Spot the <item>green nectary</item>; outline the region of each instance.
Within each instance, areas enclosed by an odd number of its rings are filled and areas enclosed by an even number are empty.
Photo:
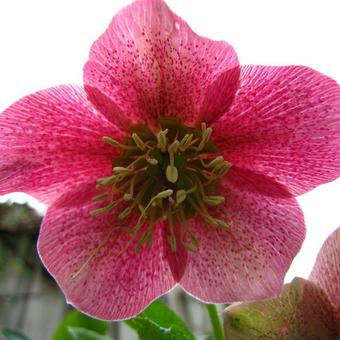
[[[136,251],[145,243],[151,247],[152,241],[152,232],[156,222],[161,219],[168,221],[169,229],[169,240],[172,250],[176,251],[177,243],[174,228],[180,225],[180,242],[188,249],[194,251],[198,249],[198,241],[186,220],[198,213],[206,222],[215,227],[228,227],[225,222],[214,218],[209,214],[208,207],[220,204],[224,201],[224,197],[214,195],[218,186],[220,178],[229,170],[231,164],[218,155],[218,150],[215,144],[209,140],[213,130],[202,123],[199,129],[189,128],[176,118],[166,118],[160,119],[160,130],[156,132],[150,130],[147,126],[139,125],[131,128],[131,135],[120,142],[114,140],[107,136],[103,137],[103,141],[119,149],[121,154],[113,159],[113,176],[97,179],[97,189],[106,191],[92,199],[96,200],[109,199],[109,203],[104,207],[92,211],[91,215],[95,216],[109,211],[122,202],[127,202],[126,208],[119,212],[119,218],[124,221],[135,209],[140,214],[136,226],[129,228],[121,228],[132,235],[132,241],[146,222],[148,226],[138,242]]]

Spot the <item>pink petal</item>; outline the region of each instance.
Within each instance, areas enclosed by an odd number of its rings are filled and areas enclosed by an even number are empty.
[[[0,152],[1,156],[0,171],[0,194],[16,191],[24,191],[33,195],[44,202],[48,203],[70,186],[85,180],[90,181],[111,174],[111,160],[115,150],[100,140],[105,135],[115,138],[121,138],[122,134],[118,128],[106,120],[104,116],[98,114],[86,98],[86,93],[82,88],[75,86],[60,86],[39,92],[23,98],[4,111],[0,117]]]
[[[269,196],[260,192],[253,184],[254,180],[250,176],[239,175],[235,169],[231,169],[226,176],[221,188],[221,193],[225,198],[225,203],[210,211],[211,215],[216,216],[229,224],[229,228],[215,228],[209,225],[199,218],[195,218],[191,224],[193,232],[200,240],[200,246],[198,252],[188,254],[186,270],[180,284],[189,293],[206,302],[221,303],[267,298],[280,293],[285,275],[294,257],[299,250],[305,235],[305,230],[302,212],[294,198],[282,198],[278,196]],[[275,186],[263,178],[258,185],[276,190]],[[256,176],[256,181],[260,181]]]
[[[224,313],[224,321],[225,335],[226,339],[326,339],[339,339],[336,335],[337,331],[333,313],[331,306],[325,294],[322,289],[311,282],[300,278],[295,278],[292,283],[286,284],[281,294],[277,298],[248,303],[234,304],[227,308]]]
[[[136,221],[132,219],[128,221],[121,221],[113,211],[96,217],[91,217],[88,213],[97,207],[90,199],[98,193],[91,183],[88,185],[74,188],[59,198],[49,209],[42,225],[38,243],[38,250],[44,264],[60,286],[66,297],[67,301],[83,312],[94,317],[107,320],[116,320],[129,318],[136,315],[155,299],[173,287],[175,283],[164,252],[162,232],[162,228],[156,227],[154,233],[152,248],[143,247],[140,253],[135,253],[135,243],[125,251],[120,253],[130,239],[127,234],[118,230],[116,226],[133,226]]]
[[[318,255],[315,265],[310,276],[310,280],[323,289],[330,301],[333,306],[337,320],[340,330],[340,228],[337,228],[327,239],[323,245]]]
[[[297,195],[312,189],[318,185],[336,179],[340,174],[340,87],[335,81],[313,70],[299,66],[277,67],[253,66],[247,66],[242,69],[241,76],[241,87],[229,112],[220,119],[214,126],[215,135],[219,134],[216,141],[224,151],[225,158],[236,166],[261,173],[287,186],[290,192]]]
[[[239,71],[237,57],[232,47],[224,42],[217,42],[196,35],[183,20],[173,13],[162,0],[138,0],[119,12],[113,19],[107,30],[92,46],[89,60],[85,66],[84,73],[85,85],[91,99],[110,120],[123,124],[142,123],[146,121],[151,125],[157,125],[159,116],[180,116],[188,124],[193,124],[198,120],[210,121],[224,113],[231,103],[238,85]]]

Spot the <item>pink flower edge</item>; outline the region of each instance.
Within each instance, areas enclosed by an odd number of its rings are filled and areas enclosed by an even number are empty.
[[[340,173],[340,87],[334,80],[316,71],[304,66],[262,66],[250,65],[241,67],[240,86],[233,103],[228,112],[217,121],[211,125],[217,133],[214,138],[223,151],[224,157],[234,165],[248,171],[264,174],[273,180],[287,187],[288,191],[295,196],[305,193],[319,185],[336,179]]]
[[[115,151],[100,140],[103,136],[108,135],[114,138],[121,139],[125,134],[94,109],[92,105],[87,99],[85,91],[79,86],[71,85],[63,85],[35,93],[19,100],[3,112],[0,117],[0,151],[1,155],[0,168],[0,194],[4,194],[14,191],[22,191],[30,194],[46,204],[50,204],[63,192],[69,187],[82,182],[93,181],[100,177],[110,174],[112,169],[111,160]]]
[[[236,54],[233,48],[225,42],[211,40],[196,35],[184,21],[171,11],[163,0],[137,0],[116,14],[106,31],[92,46],[89,59],[84,68],[84,82],[90,98],[97,107],[111,120],[125,126],[138,123],[146,123],[150,126],[158,126],[158,119],[162,116],[180,116],[187,125],[194,125],[203,119],[207,122],[214,120],[226,112],[232,101],[238,86],[239,66]]]

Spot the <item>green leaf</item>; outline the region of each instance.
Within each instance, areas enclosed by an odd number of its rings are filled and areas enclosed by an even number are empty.
[[[71,310],[59,325],[56,330],[52,338],[54,340],[73,340],[73,339],[68,331],[68,327],[78,327],[83,328],[94,331],[98,333],[103,335],[107,334],[109,327],[108,323],[104,321],[94,319],[75,310]]]
[[[194,339],[192,335],[185,334],[180,328],[175,325],[166,328],[161,326],[153,321],[149,319],[140,317],[133,318],[134,326],[132,326],[138,333],[140,340],[148,340],[152,339],[163,340],[190,340]]]
[[[173,339],[193,340],[195,339],[193,335],[179,316],[172,311],[167,305],[160,300],[156,300],[146,309],[143,312],[133,319],[125,321],[128,325],[137,331],[141,340],[154,339],[164,340]]]
[[[310,281],[299,278],[295,278],[290,284],[286,284],[280,296],[276,298],[247,303],[234,304],[227,308],[224,315],[225,337],[232,340],[250,339],[337,339],[336,330],[335,314],[329,301],[322,289]]]
[[[105,335],[102,335],[98,333],[88,329],[77,327],[67,327],[68,332],[71,336],[72,340],[112,340],[114,339],[110,337]]]
[[[2,329],[4,330],[0,331],[0,335],[1,335],[7,340],[29,340],[29,338],[22,333],[16,330],[6,329]]]

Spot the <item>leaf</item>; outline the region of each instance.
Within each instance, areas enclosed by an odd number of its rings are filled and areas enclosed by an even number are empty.
[[[107,334],[109,327],[108,323],[104,321],[94,319],[75,310],[71,310],[59,325],[56,330],[52,338],[54,340],[74,340],[68,331],[68,327],[78,327],[94,331],[102,335]]]
[[[143,312],[133,319],[125,321],[128,325],[137,331],[141,340],[154,339],[164,340],[173,339],[193,340],[195,339],[193,335],[179,316],[172,311],[165,303],[160,300],[156,300],[146,309]]]
[[[88,329],[77,327],[67,327],[68,332],[71,336],[72,340],[112,340],[114,339],[108,336],[104,335],[103,335]]]
[[[173,325],[167,328],[163,327],[151,320],[146,318],[137,317],[133,319],[135,323],[134,329],[138,332],[139,338],[141,340],[148,340],[152,339],[163,340],[189,340],[193,339],[193,335],[189,336],[183,332],[180,328],[175,325]]]
[[[29,340],[29,338],[22,333],[16,330],[6,329],[2,329],[4,330],[0,331],[0,335],[1,335],[7,340]]]
[[[227,308],[224,313],[225,318],[224,323],[226,338],[235,340],[246,339],[336,339],[336,326],[333,308],[323,290],[310,281],[299,278],[295,278],[290,284],[286,284],[280,296],[276,298],[247,303],[234,304]]]

